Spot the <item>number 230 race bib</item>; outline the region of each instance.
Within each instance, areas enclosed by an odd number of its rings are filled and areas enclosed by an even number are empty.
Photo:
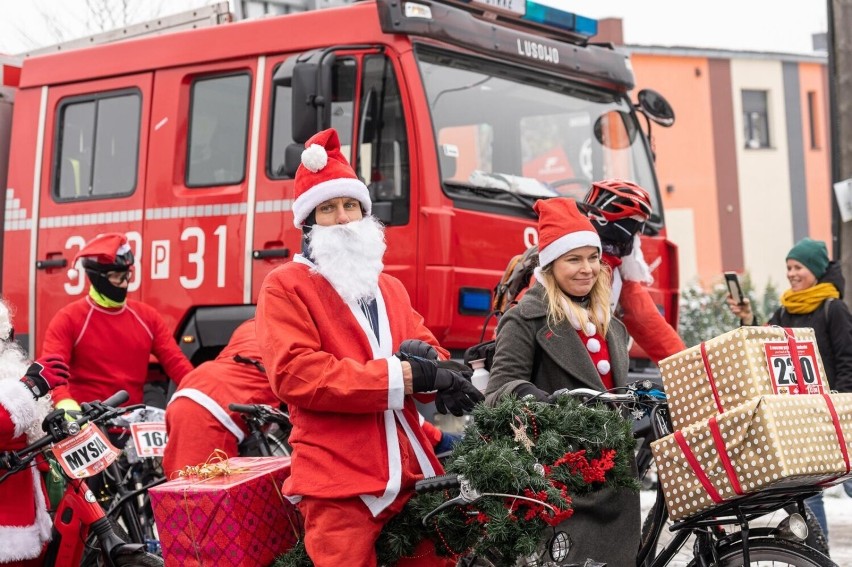
[[[816,356],[816,350],[813,341],[797,341],[796,345],[802,372],[805,391],[801,392],[795,364],[791,357],[789,342],[765,342],[765,350],[770,374],[773,380],[773,388],[777,394],[794,394],[798,393],[819,394],[824,393],[823,379],[820,374]]]

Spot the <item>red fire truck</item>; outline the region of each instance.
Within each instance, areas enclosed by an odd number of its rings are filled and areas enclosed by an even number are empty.
[[[69,280],[70,263],[82,244],[102,231],[126,232],[139,263],[130,284],[131,296],[158,308],[172,326],[186,353],[197,363],[222,346],[236,324],[250,315],[264,275],[300,250],[300,233],[292,224],[293,176],[304,141],[321,128],[337,127],[350,162],[371,190],[374,213],[387,224],[387,270],[405,283],[415,305],[442,344],[459,350],[479,341],[493,290],[510,257],[536,242],[534,200],[561,195],[583,197],[593,179],[619,177],[633,180],[651,192],[655,213],[647,225],[643,248],[656,280],[652,296],[670,322],[677,321],[677,252],[667,238],[647,132],[651,119],[666,123],[667,104],[644,90],[635,106],[627,96],[634,84],[629,58],[607,45],[592,45],[597,22],[527,0],[364,0],[345,7],[239,22],[32,57],[24,60],[14,103],[4,228],[3,295],[17,307],[16,328],[36,354],[51,314],[87,290],[84,272]]]

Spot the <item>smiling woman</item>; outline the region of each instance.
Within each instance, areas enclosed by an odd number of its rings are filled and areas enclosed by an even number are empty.
[[[601,391],[626,384],[628,364],[627,331],[621,322],[611,318],[610,303],[611,288],[609,268],[601,267],[601,240],[589,219],[579,211],[575,200],[565,197],[555,197],[537,202],[540,268],[536,269],[536,284],[501,319],[497,331],[495,352],[486,394],[486,404],[497,407],[509,396],[547,401],[554,392],[564,388],[590,388]],[[627,491],[609,488],[589,497],[577,496],[573,503],[577,514],[566,522],[565,531],[570,533],[573,543],[566,563],[581,563],[590,558],[611,565],[635,565],[635,552],[639,543],[639,496]],[[600,534],[619,533],[624,545],[616,546],[604,545]]]

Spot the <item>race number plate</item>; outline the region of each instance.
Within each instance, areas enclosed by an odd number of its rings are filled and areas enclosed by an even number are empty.
[[[497,8],[517,14],[522,16],[525,15],[526,5],[526,0],[474,0],[474,4],[478,3],[486,5],[490,7]]]
[[[112,445],[104,433],[97,427],[89,425],[78,434],[54,445],[51,449],[55,457],[67,475],[73,478],[84,478],[93,476],[99,473],[116,460],[120,451]]]
[[[165,422],[142,422],[130,424],[131,434],[139,456],[142,457],[163,457],[167,438]]]
[[[800,393],[794,364],[791,358],[788,342],[766,342],[765,347],[767,361],[775,392],[779,394],[791,394]],[[816,358],[816,352],[813,341],[804,341],[796,343],[805,384],[808,394],[820,394],[824,392],[823,384]]]

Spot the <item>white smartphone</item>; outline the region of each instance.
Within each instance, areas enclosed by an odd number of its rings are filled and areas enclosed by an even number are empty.
[[[728,291],[731,296],[738,305],[743,305],[745,296],[742,290],[738,276],[736,272],[725,272],[724,275]]]

